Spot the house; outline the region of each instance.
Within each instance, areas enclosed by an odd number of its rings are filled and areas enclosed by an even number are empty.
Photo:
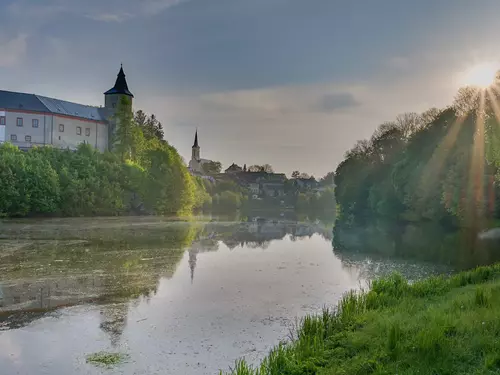
[[[0,143],[8,141],[22,149],[28,149],[35,146],[51,145],[60,148],[76,149],[79,144],[86,143],[101,151],[105,151],[110,148],[110,139],[116,128],[116,124],[113,119],[118,104],[123,97],[128,99],[131,107],[134,95],[129,91],[124,72],[121,66],[114,86],[104,93],[104,107],[91,106],[43,96],[41,95],[0,90]]]
[[[259,195],[261,191],[260,186],[260,184],[256,182],[252,182],[248,184],[248,188],[252,194]]]
[[[243,172],[243,168],[234,163],[225,170],[225,173],[230,173],[228,174],[235,173]]]

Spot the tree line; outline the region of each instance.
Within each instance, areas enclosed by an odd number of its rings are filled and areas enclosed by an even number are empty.
[[[186,213],[203,206],[210,199],[201,180],[190,175],[176,149],[163,139],[163,131],[159,122],[152,116],[148,117],[141,111],[137,112],[134,117],[127,99],[123,99],[118,106],[115,119],[119,125],[112,140],[111,150],[101,153],[87,144],[80,144],[76,151],[64,150],[48,147],[36,147],[24,152],[8,142],[0,145],[0,216],[20,217],[30,215],[61,215],[66,216],[119,215],[131,213],[178,214]]]
[[[337,225],[351,226],[364,226],[375,218],[418,222],[433,221],[456,227],[461,226],[479,226],[500,216],[500,199],[498,186],[500,181],[500,109],[498,102],[497,78],[496,84],[486,90],[470,87],[466,87],[459,90],[452,105],[443,109],[433,108],[421,114],[409,113],[398,116],[396,120],[380,125],[369,140],[358,141],[356,145],[345,154],[345,159],[339,164],[335,174],[335,194],[338,206]]]

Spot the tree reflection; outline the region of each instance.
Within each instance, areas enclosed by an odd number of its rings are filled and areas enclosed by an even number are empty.
[[[451,266],[455,269],[466,269],[481,265],[486,265],[494,263],[500,260],[500,254],[497,250],[500,242],[497,238],[487,241],[479,239],[477,228],[466,227],[454,230],[443,224],[436,222],[410,223],[399,223],[380,221],[374,221],[371,225],[362,227],[348,227],[340,225],[335,227],[333,243],[335,254],[341,259],[349,259],[355,256],[366,256],[382,258],[409,259]]]
[[[22,321],[28,322],[40,315],[61,307],[85,303],[96,303],[101,305],[102,317],[101,328],[110,335],[112,342],[117,343],[126,323],[128,306],[155,295],[161,278],[172,278],[187,249],[186,263],[193,283],[199,254],[218,250],[221,243],[231,249],[242,247],[266,249],[273,241],[289,237],[294,239],[309,237],[317,233],[325,238],[331,237],[331,228],[325,227],[319,222],[300,222],[279,218],[248,217],[246,222],[208,222],[174,221],[160,218],[78,219],[9,222],[5,227],[6,239],[0,240],[0,318],[7,327],[10,321],[22,326]]]

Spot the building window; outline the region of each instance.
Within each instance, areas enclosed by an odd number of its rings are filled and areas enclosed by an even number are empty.
[[[79,125],[77,128],[76,126],[76,133],[77,135],[81,135],[82,133],[82,129]]]
[[[17,141],[17,135],[13,134],[10,136],[11,141]]]
[[[32,127],[34,128],[38,128],[39,126],[39,120],[37,119],[32,119]]]
[[[31,142],[31,136],[30,135],[26,135],[25,137],[25,141],[27,142]]]
[[[18,116],[16,124],[18,127],[22,127],[23,125],[23,118],[19,117]]]
[[[91,130],[90,128],[86,128],[85,131],[85,135],[89,137],[91,134]]]
[[[4,116],[0,116],[0,125],[6,125],[6,117]]]
[[[59,132],[64,132],[64,124],[59,124]]]

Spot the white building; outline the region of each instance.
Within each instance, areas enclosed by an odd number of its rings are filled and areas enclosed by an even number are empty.
[[[114,125],[112,119],[119,101],[124,96],[132,100],[133,95],[129,90],[122,67],[120,69],[114,87],[104,93],[104,107],[97,107],[80,104],[33,94],[5,91],[0,90],[0,143],[8,141],[22,149],[26,149],[36,146],[50,145],[60,148],[76,149],[79,144],[86,142],[102,152],[109,148],[110,135],[114,129]]]

